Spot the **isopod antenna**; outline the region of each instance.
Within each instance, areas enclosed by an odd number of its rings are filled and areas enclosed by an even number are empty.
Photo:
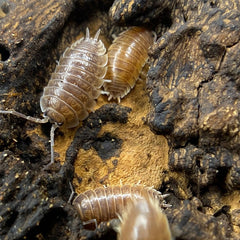
[[[14,115],[18,117],[20,117],[33,122],[38,123],[47,123],[49,120],[50,119],[46,117],[42,119],[38,118],[36,118],[29,116],[23,114],[14,110],[0,110],[0,113],[5,114],[9,114]]]
[[[28,120],[35,123],[39,123],[41,124],[49,122],[49,119],[46,115],[43,119],[37,118],[36,118],[29,116],[23,114],[14,110],[0,110],[0,114],[9,114],[14,115],[21,118]],[[51,159],[50,163],[46,165],[46,167],[49,166],[54,163],[54,133],[57,127],[59,126],[55,123],[53,123],[51,128],[50,135],[50,141],[51,155]]]
[[[108,91],[102,91],[101,88],[104,83],[109,83],[109,80],[105,80],[105,75],[107,71],[108,55],[105,47],[102,41],[98,39],[100,32],[100,28],[95,34],[94,38],[90,37],[89,29],[87,27],[86,32],[86,38],[83,37],[75,42],[69,47],[67,47],[57,63],[55,70],[52,74],[47,86],[44,87],[43,94],[40,99],[40,106],[45,118],[43,119],[27,116],[14,110],[0,110],[0,114],[11,114],[36,123],[47,123],[49,120],[52,124],[50,133],[51,153],[51,161],[46,167],[54,163],[54,132],[56,128],[63,125],[67,128],[73,128],[78,126],[80,122],[88,117],[89,113],[93,111],[96,104],[96,101],[100,94],[108,94]]]

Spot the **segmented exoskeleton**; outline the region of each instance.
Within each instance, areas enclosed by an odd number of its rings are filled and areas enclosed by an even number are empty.
[[[153,32],[141,27],[132,27],[127,30],[123,32],[114,40],[112,45],[108,48],[108,69],[105,78],[112,81],[103,85],[106,92],[109,92],[109,100],[116,99],[120,102],[121,98],[128,94],[130,90],[134,87],[137,80],[148,58],[148,50],[155,40],[156,36]]]
[[[64,125],[69,128],[77,126],[81,120],[85,119],[93,109],[96,103],[95,101],[101,93],[100,89],[104,82],[104,77],[106,73],[108,57],[103,43],[98,38],[100,31],[99,29],[94,38],[90,38],[88,28],[87,30],[86,37],[79,40],[72,44],[70,48],[67,48],[61,57],[51,78],[48,84],[44,89],[43,95],[40,100],[40,104],[42,111],[51,121],[60,125]]]
[[[131,202],[138,199],[142,199],[145,195],[146,196],[153,199],[159,200],[159,206],[166,207],[170,205],[165,204],[164,198],[168,195],[163,195],[159,192],[152,188],[139,185],[124,185],[120,186],[102,187],[92,190],[88,190],[80,194],[74,199],[73,204],[77,209],[83,222],[88,222],[91,220],[95,220],[98,224],[101,222],[108,221],[118,217],[118,214],[121,214],[124,208]]]
[[[86,30],[86,36],[78,40],[65,50],[58,63],[54,71],[48,84],[44,89],[43,95],[40,100],[40,105],[41,109],[44,114],[44,119],[34,118],[12,110],[4,111],[0,109],[0,113],[9,113],[37,123],[45,123],[49,121],[53,123],[51,130],[51,160],[50,164],[54,162],[54,152],[53,148],[54,142],[54,132],[57,127],[64,125],[68,128],[71,128],[77,126],[81,120],[85,119],[92,110],[95,104],[95,100],[103,91],[100,90],[105,80],[104,79],[107,69],[108,56],[107,56],[105,47],[101,40],[98,40],[100,29],[97,32],[93,38],[90,37],[88,27]]]

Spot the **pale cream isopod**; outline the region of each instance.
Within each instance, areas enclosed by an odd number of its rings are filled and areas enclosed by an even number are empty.
[[[102,41],[98,39],[100,32],[100,28],[97,32],[94,37],[90,37],[88,27],[86,30],[86,36],[78,40],[65,50],[58,63],[54,71],[48,84],[44,89],[43,94],[40,100],[40,106],[45,118],[43,119],[27,116],[14,110],[0,110],[0,113],[7,114],[12,114],[37,123],[45,123],[49,121],[53,124],[52,125],[50,136],[51,140],[51,165],[54,161],[54,132],[56,128],[65,125],[66,128],[71,128],[77,126],[79,122],[86,118],[93,109],[97,99],[101,93],[106,93],[100,90],[100,89],[105,81],[104,79],[107,69],[108,56],[106,53],[106,49]]]

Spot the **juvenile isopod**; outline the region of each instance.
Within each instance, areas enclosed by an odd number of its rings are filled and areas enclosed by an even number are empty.
[[[165,203],[164,198],[168,195],[163,195],[159,192],[152,188],[139,185],[123,185],[121,186],[115,186],[103,187],[97,188],[93,190],[88,190],[80,194],[73,200],[73,204],[77,209],[79,213],[81,220],[85,223],[89,222],[94,221],[98,224],[118,217],[118,216],[128,204],[134,200],[141,199],[145,196],[157,200],[162,207],[168,207],[169,205]]]
[[[120,218],[121,222],[117,230],[118,232],[118,240],[171,240],[172,238],[168,220],[166,216],[159,205],[159,202],[152,198],[146,197],[141,199],[135,200],[126,207],[123,211]]]
[[[0,113],[9,113],[37,123],[45,123],[49,121],[52,123],[51,134],[50,132],[51,142],[51,160],[50,164],[54,162],[54,132],[56,128],[63,125],[67,128],[71,128],[77,126],[81,120],[85,119],[93,109],[96,103],[95,99],[103,92],[100,89],[105,81],[104,79],[107,69],[108,56],[106,53],[106,49],[102,41],[98,39],[100,32],[100,28],[92,39],[89,34],[89,30],[87,27],[86,32],[86,36],[78,40],[65,50],[58,63],[54,71],[48,84],[44,89],[43,94],[40,100],[40,106],[44,116],[44,119],[34,118],[12,110],[6,111],[0,110]]]
[[[134,87],[137,80],[148,58],[148,49],[153,43],[156,37],[153,32],[141,27],[132,27],[127,30],[123,32],[114,40],[112,45],[108,48],[108,69],[105,78],[111,80],[111,82],[107,82],[103,84],[105,91],[109,92],[109,96],[108,100],[117,99],[119,103],[121,99],[128,94],[130,90]]]

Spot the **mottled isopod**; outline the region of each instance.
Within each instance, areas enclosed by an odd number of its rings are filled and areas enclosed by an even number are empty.
[[[126,207],[120,217],[121,223],[117,230],[119,232],[118,236],[118,240],[171,240],[172,238],[171,233],[166,215],[163,213],[161,207],[159,206],[159,202],[154,199],[147,197],[141,199],[135,200]]]
[[[0,110],[0,113],[9,113],[37,123],[45,123],[49,121],[53,123],[51,130],[51,160],[50,164],[54,162],[54,152],[53,148],[54,142],[54,132],[56,128],[63,125],[67,128],[71,128],[77,126],[81,120],[85,119],[92,110],[96,103],[95,101],[102,92],[100,89],[105,81],[104,79],[107,69],[108,56],[106,53],[106,49],[102,41],[98,39],[100,32],[100,28],[93,38],[90,37],[88,27],[86,30],[86,37],[78,40],[65,50],[58,63],[54,71],[48,84],[44,89],[43,95],[40,100],[40,106],[44,115],[44,119],[34,118],[12,110],[6,111]]]
[[[98,224],[101,222],[108,221],[117,217],[129,203],[136,199],[140,199],[146,196],[159,201],[160,206],[167,207],[170,205],[165,204],[164,198],[168,195],[163,195],[159,192],[152,188],[139,185],[124,185],[120,186],[102,187],[92,190],[88,190],[80,194],[74,199],[73,204],[77,209],[83,222],[88,222],[94,219]]]
[[[113,81],[103,85],[106,92],[109,92],[109,100],[116,99],[120,102],[121,98],[128,94],[130,90],[134,87],[137,80],[148,58],[148,49],[153,43],[156,37],[153,32],[141,27],[132,27],[127,30],[123,32],[114,40],[112,45],[108,48],[108,69],[105,78]]]

